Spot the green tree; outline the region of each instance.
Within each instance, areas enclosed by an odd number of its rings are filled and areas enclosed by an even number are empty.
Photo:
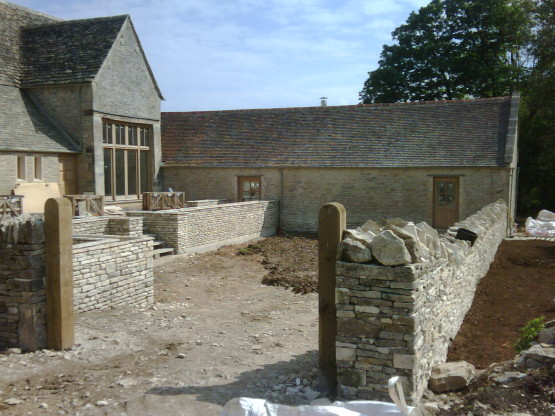
[[[430,4],[411,14],[404,25],[399,26],[392,34],[395,44],[384,45],[378,68],[370,73],[360,94],[361,101],[365,103],[452,99],[467,97],[485,97],[507,95],[520,87],[526,74],[527,60],[526,48],[531,38],[532,21],[530,12],[533,6],[532,0],[433,0]]]
[[[531,55],[533,59],[530,74],[523,89],[521,109],[519,116],[519,164],[520,168],[519,181],[518,214],[524,217],[536,215],[540,209],[547,209],[555,212],[555,2],[551,0],[539,0],[534,14],[535,26],[535,35],[531,45]]]

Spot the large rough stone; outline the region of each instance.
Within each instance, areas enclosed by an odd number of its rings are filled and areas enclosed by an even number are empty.
[[[419,263],[429,257],[429,252],[426,246],[420,243],[417,239],[413,234],[402,229],[394,225],[389,225],[384,228],[393,232],[393,233],[404,241],[406,247],[410,254],[412,263]]]
[[[467,386],[475,373],[475,367],[471,364],[465,361],[460,361],[441,364],[433,367],[431,376],[429,380],[429,388],[435,393],[441,393],[458,390]]]
[[[538,341],[539,343],[550,344],[555,344],[555,327],[549,327],[539,332],[538,337]]]
[[[360,228],[363,232],[371,232],[375,234],[379,234],[381,231],[381,226],[373,220],[369,220],[363,224]]]
[[[441,251],[441,244],[439,239],[439,235],[436,229],[435,229],[425,222],[421,222],[415,225],[417,228],[423,231],[426,236],[426,240],[420,242],[426,244],[428,248],[434,255],[438,255]]]
[[[407,224],[407,222],[400,218],[386,218],[382,221],[384,222],[384,226],[393,225],[398,226],[396,227],[402,228],[406,226]]]
[[[523,353],[525,362],[526,368],[537,368],[545,366],[550,368],[555,366],[555,347],[547,344],[539,344],[533,346],[527,350]]]
[[[384,265],[388,266],[405,265],[411,263],[411,256],[405,245],[404,241],[389,230],[386,230],[376,236],[373,241],[372,246],[372,252],[377,261]]]
[[[341,241],[338,248],[338,259],[348,262],[355,263],[363,263],[368,262],[372,260],[372,253],[371,249],[359,242],[351,239],[346,239]]]
[[[350,229],[344,231],[343,236],[344,239],[349,239],[360,242],[360,243],[369,248],[370,248],[373,240],[376,234],[370,231],[365,232],[359,229]]]

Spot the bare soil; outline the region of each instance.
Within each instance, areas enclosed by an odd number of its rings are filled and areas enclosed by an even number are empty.
[[[501,245],[486,277],[482,279],[477,288],[473,303],[457,336],[451,345],[448,357],[449,361],[466,360],[482,370],[495,362],[500,362],[512,359],[515,353],[513,343],[519,336],[519,329],[532,319],[542,316],[548,321],[555,319],[555,242],[540,240],[525,240],[513,241],[505,240]]]
[[[316,286],[317,242],[313,236],[281,235],[248,244],[224,247],[214,252],[159,259],[155,268],[155,306],[144,308],[126,308],[80,314],[76,327],[76,347],[64,352],[41,351],[21,354],[0,353],[0,414],[7,415],[67,414],[72,415],[132,415],[163,414],[200,416],[217,415],[225,402],[234,397],[245,396],[264,398],[276,403],[299,405],[309,403],[317,394],[317,301]],[[488,285],[489,274],[479,287],[475,304],[450,352],[452,359],[465,359],[481,367],[513,357],[510,345],[516,338],[518,328],[531,319],[541,315],[555,319],[552,301],[555,242],[532,241],[503,243],[491,273],[501,272],[500,280]],[[529,400],[538,395],[548,409],[550,376],[531,376]],[[453,406],[448,414],[482,414],[469,412],[464,400],[490,388],[486,384],[455,399],[467,413],[456,413]],[[486,404],[496,396],[492,392],[490,399],[480,397]],[[504,328],[511,321],[509,328],[498,333],[499,327]],[[533,286],[525,286],[533,279]]]

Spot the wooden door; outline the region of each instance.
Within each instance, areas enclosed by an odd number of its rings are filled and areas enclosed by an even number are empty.
[[[58,159],[59,181],[60,192],[61,196],[66,195],[72,195],[76,194],[77,190],[76,183],[76,168],[75,157],[72,155],[59,155]]]
[[[435,228],[446,229],[459,220],[459,177],[436,177],[434,180],[434,193],[433,216],[433,227]]]

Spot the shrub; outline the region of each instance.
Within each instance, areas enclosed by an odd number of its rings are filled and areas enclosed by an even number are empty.
[[[529,348],[531,344],[536,338],[541,330],[543,330],[545,326],[545,317],[541,316],[541,317],[530,320],[524,327],[519,330],[520,336],[518,340],[514,342],[514,346],[517,352],[519,353]]]

